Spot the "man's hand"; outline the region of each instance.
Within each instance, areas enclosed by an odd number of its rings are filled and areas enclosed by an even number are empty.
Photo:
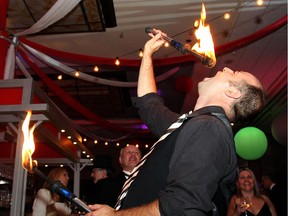
[[[89,208],[93,211],[84,215],[87,216],[160,216],[159,206],[159,202],[160,201],[156,200],[152,202],[151,203],[127,209],[121,210],[116,211],[116,210],[107,205],[103,205],[97,204],[93,205],[89,205]]]
[[[151,33],[148,34],[153,38],[146,42],[144,49],[144,55],[147,54],[148,56],[152,56],[154,52],[155,52],[166,42],[160,38],[162,38],[162,35],[166,36],[166,34],[161,32],[160,30],[153,29],[157,34],[155,35]]]
[[[84,215],[86,216],[114,216],[116,211],[116,210],[107,205],[93,204],[95,205],[89,205],[89,208],[93,211]]]
[[[165,41],[161,39],[162,35],[166,35],[159,30],[152,29],[155,33],[156,31],[156,35],[149,33],[149,35],[153,38],[146,42],[144,49],[143,56],[140,67],[138,80],[137,95],[139,97],[149,93],[157,93],[157,89],[155,80],[154,75],[153,64],[152,57],[155,52],[163,45]]]

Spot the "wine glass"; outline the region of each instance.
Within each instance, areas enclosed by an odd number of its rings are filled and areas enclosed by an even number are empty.
[[[248,216],[247,210],[251,205],[252,203],[248,201],[246,200],[248,199],[244,199],[243,204],[242,202],[244,208],[245,207],[246,208],[245,212],[245,216]]]

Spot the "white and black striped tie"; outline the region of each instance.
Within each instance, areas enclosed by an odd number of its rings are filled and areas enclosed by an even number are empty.
[[[176,122],[175,122],[167,129],[165,134],[160,137],[153,145],[150,149],[150,151],[140,160],[138,164],[133,170],[129,177],[124,184],[122,188],[122,190],[118,198],[115,208],[117,211],[121,206],[122,202],[126,196],[128,192],[130,186],[136,177],[141,167],[145,162],[147,158],[152,152],[155,148],[155,147],[159,142],[163,140],[174,131],[182,125],[182,124],[192,112],[191,110],[190,112],[182,115],[178,118]]]

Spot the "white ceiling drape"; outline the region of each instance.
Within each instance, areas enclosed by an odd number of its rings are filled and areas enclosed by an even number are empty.
[[[13,39],[7,52],[5,69],[4,72],[4,79],[13,79],[14,77],[15,63],[15,46],[17,46],[18,40],[18,36],[22,36],[36,33],[43,30],[44,29],[63,18],[63,17],[71,11],[81,0],[58,0],[48,11],[45,15],[38,20],[35,24],[28,29],[22,32],[15,34],[14,38]]]
[[[75,73],[77,72],[79,75],[80,79],[94,83],[112,86],[121,87],[135,87],[137,86],[137,82],[124,82],[112,80],[104,79],[97,77],[91,76],[79,71],[75,71],[76,70],[60,62],[41,52],[32,48],[25,44],[22,44],[25,49],[27,50],[36,57],[50,66],[70,76],[71,76],[75,77]],[[177,72],[179,71],[180,67],[175,67],[171,69],[160,75],[156,77],[155,78],[156,82],[160,82],[172,76]]]

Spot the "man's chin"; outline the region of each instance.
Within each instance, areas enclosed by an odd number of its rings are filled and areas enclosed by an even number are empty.
[[[134,163],[130,163],[130,167],[134,167],[139,163],[136,162]]]

